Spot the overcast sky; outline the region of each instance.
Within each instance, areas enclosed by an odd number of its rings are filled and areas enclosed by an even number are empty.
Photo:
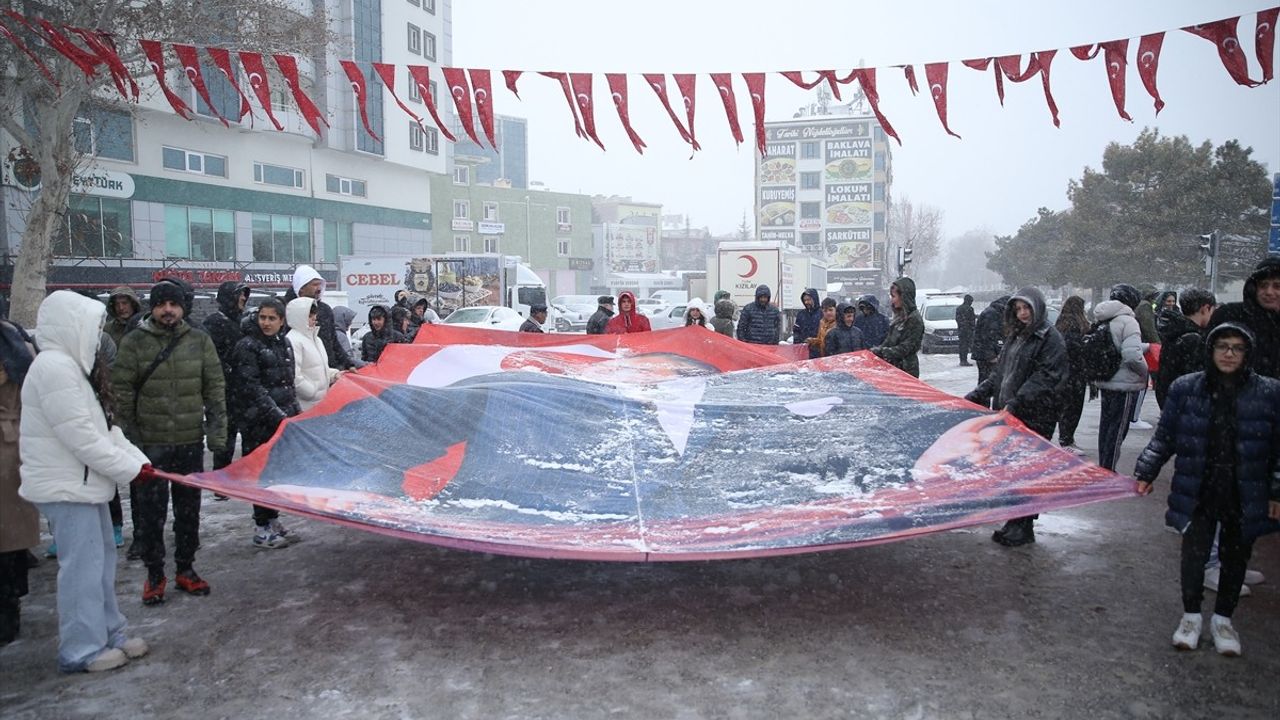
[[[941,207],[947,237],[985,226],[1000,234],[1013,232],[1040,207],[1065,208],[1067,181],[1080,176],[1085,166],[1097,167],[1109,142],[1130,143],[1146,125],[1199,142],[1238,138],[1271,173],[1280,171],[1280,80],[1255,88],[1240,87],[1227,75],[1211,42],[1180,31],[1167,33],[1160,61],[1158,85],[1166,105],[1158,117],[1136,71],[1137,36],[1242,14],[1239,29],[1253,78],[1261,76],[1254,55],[1255,11],[1276,5],[1276,0],[1078,0],[1029,3],[1024,0],[845,2],[810,0],[649,0],[645,2],[454,0],[453,64],[462,67],[636,74],[630,79],[632,123],[649,148],[638,156],[621,129],[602,76],[595,77],[596,121],[606,152],[577,137],[558,82],[531,74],[520,79],[521,101],[502,88],[495,97],[496,112],[529,118],[530,177],[558,191],[624,195],[664,205],[664,212],[690,214],[693,225],[730,233],[751,210],[755,148],[751,110],[741,78],[735,78],[739,115],[747,142],[735,148],[720,102],[705,73],[878,67],[882,110],[903,139],[893,150],[894,196]],[[1101,57],[1083,63],[1064,51],[1052,63],[1052,85],[1063,127],[1053,127],[1039,81],[1007,85],[1004,108],[996,98],[992,76],[958,65],[962,59],[1053,49],[1130,37],[1127,107],[1132,123],[1116,115]],[[702,149],[694,158],[639,73],[647,72],[700,72],[695,126]],[[950,60],[949,123],[962,139],[944,133],[927,90],[913,98],[897,65],[912,63],[924,87],[923,63]],[[767,120],[786,120],[815,97],[773,73],[767,79]]]

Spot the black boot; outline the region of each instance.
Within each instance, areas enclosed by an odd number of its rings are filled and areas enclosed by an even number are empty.
[[[1012,547],[1035,543],[1034,526],[1034,518],[1027,517],[1014,520],[1007,523],[1004,532],[998,532],[993,535],[993,541],[1005,546]]]
[[[1008,521],[999,529],[993,532],[992,539],[995,542],[1001,542],[1001,538],[1010,531],[1010,529],[1018,522],[1016,519]]]
[[[0,600],[0,647],[17,639],[20,628],[20,601],[14,597],[10,599]]]

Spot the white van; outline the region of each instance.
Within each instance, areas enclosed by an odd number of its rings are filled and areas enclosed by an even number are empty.
[[[683,304],[687,303],[689,299],[688,292],[683,290],[659,290],[653,292],[649,298],[659,300],[661,304],[669,306]]]
[[[963,293],[958,294],[935,294],[925,295],[919,307],[925,330],[922,342],[922,352],[926,353],[941,352],[958,353],[959,337],[955,314],[956,308],[963,304]]]

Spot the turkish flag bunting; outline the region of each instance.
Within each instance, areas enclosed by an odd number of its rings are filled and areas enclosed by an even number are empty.
[[[1165,33],[1161,32],[1142,36],[1139,43],[1137,60],[1139,76],[1145,88],[1154,101],[1155,111],[1157,115],[1165,105],[1158,90],[1156,82],[1159,58]]]
[[[1251,80],[1248,76],[1246,58],[1241,48],[1237,33],[1237,27],[1239,16],[1206,24],[1182,28],[1188,32],[1213,42],[1217,47],[1220,59],[1230,75],[1238,84],[1253,87],[1261,83]]]
[[[842,84],[850,82],[857,79],[874,114],[886,134],[894,138],[901,145],[901,140],[893,127],[879,109],[879,98],[876,83],[876,68],[871,68],[853,70],[848,76],[838,82]]]
[[[481,126],[491,147],[496,150],[493,105],[493,98],[490,72],[486,70],[471,69],[467,71],[471,81],[473,97]]]
[[[904,75],[909,87],[913,95],[918,94],[918,86],[916,76],[912,65],[903,65]]]
[[[96,77],[96,66],[102,62],[96,56],[85,51],[60,32],[52,23],[43,18],[36,18],[39,29],[34,28],[23,17],[12,10],[7,10],[8,14],[41,38],[50,46],[73,63],[85,74],[86,78]]]
[[[450,141],[456,141],[455,137],[441,120],[436,107],[434,97],[430,91],[430,67],[423,65],[408,65],[409,71],[413,81],[417,86],[419,95],[427,105],[428,111],[440,132]]]
[[[381,142],[381,138],[376,134],[370,124],[367,113],[367,97],[368,93],[367,80],[362,70],[353,61],[341,60],[340,64],[348,78],[356,101],[363,127],[368,134],[376,141]]]
[[[402,111],[412,118],[420,127],[424,124],[422,118],[412,111],[398,96],[395,90],[395,81],[397,70],[397,66],[391,64],[381,63],[372,63],[372,67],[374,71],[379,77],[386,88]]]
[[[605,149],[596,132],[594,117],[593,100],[593,84],[592,73],[570,73],[568,76],[571,84],[577,108],[582,120],[586,135],[603,150]]]
[[[802,72],[798,71],[784,71],[778,73],[803,89],[812,89],[823,82],[827,82],[834,96],[837,100],[841,100],[839,85],[841,81],[837,80],[835,71],[831,70],[817,70],[818,77],[812,82],[808,82],[804,81]]]
[[[1104,56],[1114,103],[1121,118],[1132,121],[1131,117],[1125,109],[1126,99],[1126,87],[1127,55],[1128,39],[1100,43]]]
[[[1257,12],[1255,45],[1256,55],[1262,70],[1263,83],[1268,82],[1274,78],[1274,67],[1273,63],[1275,42],[1276,24],[1280,17],[1280,7]]]
[[[675,125],[682,139],[686,142],[694,146],[694,150],[701,149],[696,146],[692,137],[673,110],[668,97],[666,85],[665,74],[642,74],[645,80],[657,95],[672,121]]]
[[[700,146],[696,139],[694,123],[696,96],[696,74],[672,74],[686,108],[687,118],[687,127],[692,147],[694,151],[700,150]]]
[[[50,84],[56,89],[60,91],[60,85],[48,68],[36,54],[24,43],[20,37],[2,23],[0,23],[0,34],[9,40],[15,47],[26,55]]]
[[[752,104],[755,126],[755,132],[758,151],[763,158],[767,153],[766,134],[764,125],[766,104],[765,99],[766,75],[762,73],[743,73],[743,78],[747,85]]]
[[[1021,57],[1017,55],[1000,57],[997,61],[998,69],[1011,81],[1017,83],[1024,82],[1037,75],[1041,77],[1043,90],[1055,127],[1060,127],[1058,108],[1051,92],[1050,83],[1050,69],[1051,63],[1056,54],[1056,50],[1036,52],[1030,55],[1026,69],[1020,70]],[[1120,91],[1123,93],[1123,84]]]
[[[121,95],[127,100],[131,98],[136,101],[139,96],[139,89],[136,83],[120,58],[109,35],[100,31],[92,31],[69,26],[64,26],[66,30],[77,35],[96,55],[99,60],[106,64],[111,75],[114,83]]]
[[[274,59],[292,93],[295,102],[304,119],[317,135],[321,134],[320,125],[329,126],[323,115],[307,95],[302,88],[296,60],[293,56],[282,54],[273,54]]]
[[[240,51],[238,55],[245,71],[251,88],[254,92],[259,104],[277,131],[281,131],[285,128],[276,118],[273,113],[267,72],[262,55],[258,53],[246,51]]]
[[[999,101],[1002,106],[1004,101],[1004,89],[1003,82],[1004,74],[996,62],[994,69],[995,86]],[[992,65],[993,58],[965,60],[961,64],[976,70],[983,71]]]
[[[587,137],[578,116],[576,109],[576,104],[568,75],[562,72],[539,72],[543,76],[557,80],[561,87],[575,124],[575,132],[577,136],[583,138]]]
[[[734,92],[732,86],[732,73],[711,73],[710,76],[722,100],[732,135],[739,146],[744,140],[739,123]]]
[[[219,112],[212,101],[202,75],[200,68],[199,54],[195,47],[188,45],[173,43],[172,47],[182,65],[186,76],[200,98],[214,115],[220,120],[225,127],[229,127],[229,123]]]
[[[474,130],[471,92],[465,70],[460,68],[440,68],[454,102],[455,108],[463,129],[471,140],[478,146],[483,147]]]
[[[149,65],[164,95],[177,114],[185,119],[191,120],[190,110],[186,104],[168,85],[166,78],[163,48],[160,42],[152,40],[139,40],[139,43],[148,59]]]
[[[504,70],[502,73],[504,78],[504,82],[507,88],[518,98],[517,81],[523,73],[523,71],[518,71]]]
[[[617,110],[620,121],[623,127],[637,152],[642,155],[646,145],[631,125],[629,120],[628,99],[628,90],[627,75],[620,73],[607,73],[605,76],[609,85],[612,98]]]
[[[949,128],[947,117],[947,88],[949,69],[949,63],[944,62],[940,63],[925,64],[925,73],[938,116],[946,132],[954,137],[961,138]]]
[[[247,114],[252,118],[251,106],[248,99],[239,86],[236,73],[232,66],[229,51],[223,48],[207,47],[205,49],[215,65],[228,81],[239,97],[241,101],[238,120],[243,119]]]

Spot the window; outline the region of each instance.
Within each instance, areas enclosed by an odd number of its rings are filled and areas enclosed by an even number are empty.
[[[557,224],[564,225],[571,225],[571,210],[567,207],[557,207],[556,212]]]
[[[131,201],[124,199],[101,198],[94,196],[73,194],[69,196],[67,213],[54,238],[52,251],[55,256],[87,257],[132,257],[131,224]]]
[[[807,141],[801,143],[801,159],[814,159],[820,157],[819,148],[819,143],[815,141]]]
[[[436,10],[436,4],[435,0],[422,0],[422,6],[428,13],[435,14]]]
[[[431,128],[425,128],[425,149],[427,153],[434,154],[438,154],[439,150],[439,137],[438,130],[433,127]]]
[[[253,260],[293,264],[311,261],[311,219],[304,217],[254,213],[252,217]]]
[[[304,185],[303,170],[256,162],[254,162],[254,181],[257,183],[302,189]]]
[[[227,177],[227,157],[166,146],[162,146],[162,164],[166,169],[218,177]]]
[[[874,230],[879,231],[883,231],[885,227],[885,212],[874,212]]]
[[[800,242],[802,246],[813,247],[820,245],[820,237],[819,233],[808,232],[810,233],[800,233]]]
[[[874,167],[875,171],[884,171],[886,168],[886,155],[882,152],[876,152],[874,158]]]
[[[557,255],[561,257],[567,257],[570,253],[570,239],[566,238],[559,238],[557,241]]]
[[[132,117],[128,113],[95,107],[88,107],[73,120],[73,138],[76,151],[80,153],[105,158],[128,161],[134,161]]]
[[[352,32],[354,60],[358,62],[369,63],[382,61],[383,31],[383,4],[381,0],[352,0]],[[386,138],[382,83],[366,82],[367,92],[366,106],[371,127],[377,136]],[[354,144],[357,151],[378,155],[385,155],[385,146],[381,140],[376,140],[361,128],[354,127],[350,130],[355,136]]]
[[[428,89],[431,101],[433,105],[438,106],[438,102],[437,81],[429,81],[428,85]]]
[[[874,201],[884,201],[885,197],[885,186],[879,182],[874,185],[873,195]]]
[[[427,60],[436,61],[436,37],[431,33],[424,30],[422,33],[422,54]]]
[[[454,235],[454,251],[459,252],[469,252],[470,248],[470,235]]]
[[[422,54],[422,33],[419,27],[411,23],[407,23],[408,37],[408,50],[415,54]]]
[[[874,127],[874,140],[877,142],[885,142],[885,135],[884,130],[879,126]]]
[[[816,189],[820,188],[820,172],[814,171],[816,172],[800,172],[800,185],[801,189]]]
[[[409,4],[416,6],[420,6],[420,0],[408,0]]]
[[[800,202],[800,217],[803,219],[816,219],[820,217],[820,202]]]
[[[329,262],[337,262],[340,256],[353,254],[352,223],[324,220],[323,227],[324,261]]]
[[[496,202],[487,201],[483,203],[482,218],[483,220],[497,222],[499,221],[499,204]]]
[[[483,236],[484,246],[484,253],[499,253],[499,237],[494,235],[487,235]]]
[[[469,201],[465,200],[454,200],[453,205],[453,217],[459,219],[469,219]]]
[[[455,167],[453,173],[453,182],[457,185],[470,185],[470,168],[465,165],[460,165]]]
[[[421,103],[422,102],[422,98],[420,90],[415,78],[410,73],[408,87],[409,87],[408,94],[410,101]]]
[[[409,145],[411,150],[422,151],[424,148],[424,130],[417,122],[410,122]]]
[[[367,197],[367,186],[365,181],[342,177],[330,174],[326,174],[326,190],[329,192],[344,195],[359,197]]]
[[[234,211],[194,207],[166,205],[164,209],[165,237],[165,257],[207,261],[229,261],[235,259]]]

